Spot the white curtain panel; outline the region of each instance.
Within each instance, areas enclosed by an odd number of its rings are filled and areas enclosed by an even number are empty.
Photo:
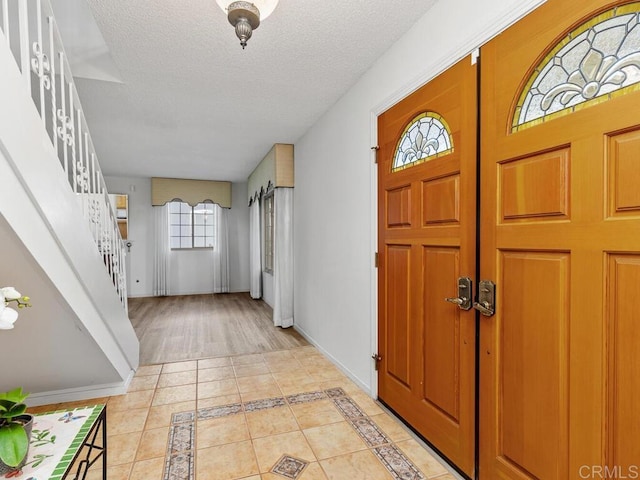
[[[165,296],[170,294],[170,270],[171,252],[169,240],[169,207],[167,204],[153,207],[154,215],[154,232],[155,236],[154,259],[153,296]]]
[[[216,204],[214,208],[216,235],[216,242],[213,249],[213,289],[214,293],[224,293],[229,292],[229,253],[228,230],[228,221],[229,209],[223,208]]]
[[[286,328],[292,326],[294,322],[293,313],[293,188],[276,188],[274,202],[275,223],[274,238],[275,245],[274,258],[274,302],[273,317],[274,325]]]
[[[262,295],[262,276],[261,253],[261,214],[260,199],[256,196],[249,207],[250,213],[249,243],[250,253],[249,264],[250,262],[250,294],[253,299],[259,299]]]

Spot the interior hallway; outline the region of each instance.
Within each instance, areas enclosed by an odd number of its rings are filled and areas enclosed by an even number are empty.
[[[215,294],[138,298],[129,298],[129,316],[140,343],[140,365],[147,365],[214,357],[273,351],[308,345],[307,341],[293,329],[284,329],[274,326],[272,322],[272,309],[262,300],[253,300],[248,293]]]
[[[390,479],[451,480],[457,478],[417,440],[407,428],[384,410],[293,329],[273,327],[270,307],[261,300],[256,301],[244,294],[202,295],[130,299],[130,317],[141,343],[141,365],[125,395],[32,408],[31,413],[60,410],[102,403],[107,404],[107,479],[114,480],[273,480],[280,478],[305,480]],[[97,480],[103,478],[99,461],[88,474],[87,480]]]
[[[404,426],[382,409],[311,345],[261,354],[231,356],[140,367],[126,395],[35,408],[30,411],[48,411],[98,403],[107,403],[108,480],[275,480],[282,478],[309,480],[333,479],[338,480],[426,479],[451,480],[456,478],[418,442]],[[102,479],[99,468],[86,476],[90,480]]]

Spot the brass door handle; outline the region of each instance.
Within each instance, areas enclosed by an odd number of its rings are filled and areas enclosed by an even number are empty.
[[[464,297],[449,297],[445,298],[445,301],[461,306],[460,305],[466,304],[465,303],[469,300]]]
[[[483,315],[488,316],[492,316],[495,312],[491,307],[489,303],[489,302],[484,301],[486,302],[478,303],[480,302],[474,302],[473,307],[477,310]]]
[[[449,297],[445,298],[445,301],[458,305],[459,308],[463,310],[468,310],[472,307],[471,303],[472,293],[472,282],[471,278],[467,277],[459,277],[457,287],[458,292],[458,297]]]

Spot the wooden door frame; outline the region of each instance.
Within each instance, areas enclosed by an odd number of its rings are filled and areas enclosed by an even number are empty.
[[[378,178],[377,159],[378,137],[378,116],[391,106],[380,109],[372,110],[370,114],[371,144],[369,167],[371,200],[370,219],[371,230],[370,233],[370,256],[371,260],[370,264],[371,268],[370,282],[371,296],[371,315],[370,322],[371,334],[370,338],[372,355],[378,352],[378,269],[376,263],[376,256],[378,249]],[[378,399],[378,373],[373,358],[370,367],[370,394],[372,398]]]

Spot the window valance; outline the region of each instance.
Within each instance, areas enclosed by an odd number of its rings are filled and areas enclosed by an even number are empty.
[[[231,182],[223,181],[196,180],[186,179],[178,179],[153,177],[151,180],[151,200],[153,206],[159,206],[177,199],[187,203],[192,206],[208,201],[215,203],[224,208],[231,208]]]
[[[294,146],[290,144],[275,144],[269,152],[258,165],[251,174],[248,179],[248,202],[251,203],[252,199],[259,197],[262,192],[266,192],[273,187],[294,187]]]

